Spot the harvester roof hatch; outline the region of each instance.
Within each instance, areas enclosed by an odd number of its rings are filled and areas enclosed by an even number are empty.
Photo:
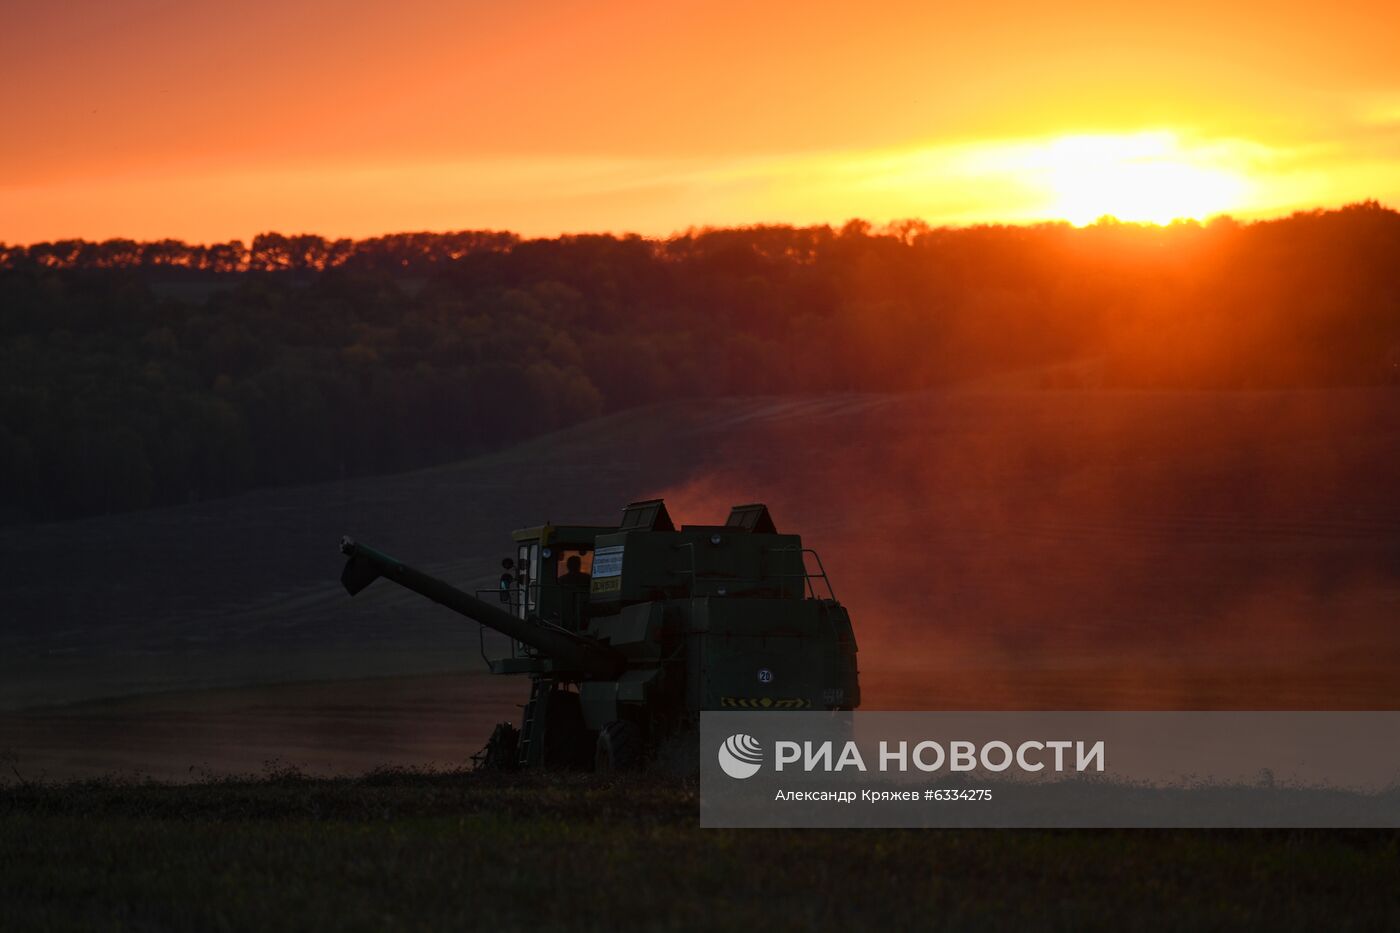
[[[676,530],[662,499],[655,499],[636,502],[629,505],[624,509],[622,520],[618,531],[641,530],[670,532]]]
[[[733,506],[725,524],[727,527],[760,534],[776,534],[776,527],[765,504],[758,503],[746,505]]]

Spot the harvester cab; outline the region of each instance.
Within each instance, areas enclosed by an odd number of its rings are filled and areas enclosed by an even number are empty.
[[[477,761],[485,765],[594,767],[606,770],[639,767],[670,740],[693,733],[701,710],[850,710],[860,702],[855,642],[849,615],[835,597],[819,557],[794,534],[780,534],[764,504],[736,506],[722,525],[674,525],[661,499],[629,504],[617,526],[545,525],[517,531],[494,601],[489,592],[473,596],[347,538],[341,548],[349,558],[341,580],[352,595],[382,575],[510,637],[509,654],[486,658],[492,673],[529,675],[532,685],[520,727],[501,723]]]
[[[576,633],[587,626],[587,608],[596,537],[614,529],[610,527],[546,525],[515,531],[514,536],[516,555],[504,559],[500,590],[502,601],[509,603],[512,612],[522,619],[534,618]]]

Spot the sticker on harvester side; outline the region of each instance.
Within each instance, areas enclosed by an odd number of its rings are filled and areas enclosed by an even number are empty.
[[[618,545],[598,549],[595,553],[592,569],[592,575],[594,579],[600,578],[619,577],[622,571],[624,551],[624,546]]]
[[[727,709],[806,709],[812,706],[811,700],[803,698],[776,698],[772,697],[750,698],[742,698],[723,696],[721,700],[721,707]]]

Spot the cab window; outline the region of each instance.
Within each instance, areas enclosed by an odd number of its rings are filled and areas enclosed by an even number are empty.
[[[527,618],[529,612],[535,609],[539,575],[540,548],[537,542],[519,544],[518,551],[517,572],[524,578],[520,586],[520,599],[515,608],[516,614],[521,618]]]
[[[556,574],[557,581],[564,585],[586,583],[590,581],[593,558],[592,548],[560,548],[557,555]]]

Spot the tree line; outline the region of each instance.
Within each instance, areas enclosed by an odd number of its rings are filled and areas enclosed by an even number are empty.
[[[459,458],[646,401],[723,395],[919,389],[1014,369],[1043,373],[1037,386],[1230,389],[1386,384],[1400,380],[1400,214],[1370,202],[1264,222],[1063,225],[934,228],[914,220],[877,228],[856,220],[840,228],[772,226],[692,231],[665,239],[602,235],[531,239],[491,231],[395,235],[360,241],[265,234],[250,245],[73,241],[0,248],[0,521],[54,519],[224,496],[251,488],[407,469]]]
[[[452,233],[416,233],[396,234],[360,240],[342,239],[330,240],[314,235],[258,234],[249,246],[238,240],[206,245],[189,244],[179,240],[139,241],[118,238],[97,242],[75,239],[45,242],[25,246],[0,244],[0,269],[33,266],[54,269],[101,269],[140,268],[150,270],[186,270],[208,273],[228,273],[292,271],[317,272],[351,263],[361,268],[380,268],[390,271],[422,271],[471,253],[508,250],[521,240],[514,233],[490,231],[463,231]]]

